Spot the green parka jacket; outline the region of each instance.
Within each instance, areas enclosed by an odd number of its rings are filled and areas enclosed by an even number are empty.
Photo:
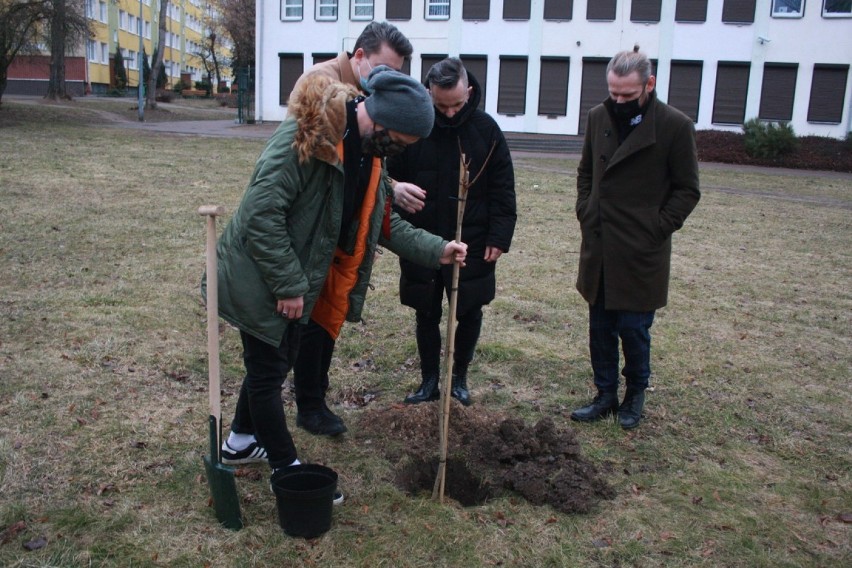
[[[343,204],[344,167],[337,154],[336,145],[342,139],[346,124],[346,102],[358,92],[326,77],[316,76],[304,82],[291,105],[288,117],[274,133],[260,157],[242,200],[219,240],[217,248],[219,297],[219,311],[223,319],[252,335],[275,346],[280,344],[290,321],[276,313],[276,300],[304,296],[304,311],[299,323],[306,323],[324,283],[338,242]],[[366,254],[358,272],[358,280],[349,297],[348,321],[360,321],[377,243],[400,255],[436,269],[447,241],[413,226],[394,213],[390,214],[390,239],[381,236],[386,201],[391,191],[383,174],[370,220]],[[351,225],[347,247],[351,250],[358,227],[357,219]]]

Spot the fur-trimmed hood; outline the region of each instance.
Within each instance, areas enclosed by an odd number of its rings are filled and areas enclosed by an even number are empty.
[[[289,100],[289,115],[296,120],[298,126],[292,147],[297,151],[301,164],[313,157],[333,164],[338,162],[337,145],[342,140],[346,126],[346,102],[359,94],[355,88],[320,74],[311,74],[298,83]]]

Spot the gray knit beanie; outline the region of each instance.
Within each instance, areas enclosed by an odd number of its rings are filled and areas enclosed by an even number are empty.
[[[434,120],[433,102],[426,88],[410,76],[385,66],[376,66],[368,76],[367,88],[370,93],[365,102],[367,112],[373,121],[387,129],[426,139],[431,132]]]

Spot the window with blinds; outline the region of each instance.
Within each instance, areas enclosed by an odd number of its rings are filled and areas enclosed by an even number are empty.
[[[327,61],[336,58],[337,54],[333,53],[312,53],[312,59],[313,65]]]
[[[411,20],[412,12],[412,0],[387,0],[386,5],[386,20]]]
[[[814,68],[811,87],[807,121],[812,122],[838,124],[842,119],[849,65],[831,64],[816,64]]]
[[[712,122],[719,124],[743,124],[748,87],[750,64],[746,62],[718,62],[714,99]]]
[[[793,116],[794,98],[798,69],[797,64],[778,64],[766,63],[764,67],[758,118],[766,120],[779,121],[791,121]]]
[[[582,134],[585,132],[587,117],[589,110],[609,97],[609,92],[606,77],[606,68],[609,60],[602,58],[584,58],[582,65],[581,94],[580,102],[579,123],[578,133]]]
[[[485,21],[489,19],[490,15],[490,0],[463,0],[462,16],[463,20],[470,20]]]
[[[302,74],[304,70],[303,54],[289,54],[279,53],[279,105],[286,106],[295,83]]]
[[[528,61],[526,57],[520,57],[500,56],[500,72],[498,88],[498,97],[497,112],[506,115],[523,115],[525,111]]]
[[[503,20],[530,20],[531,6],[530,0],[512,0],[512,1],[503,1]]]
[[[706,22],[707,0],[677,0],[675,18],[675,22]]]
[[[548,20],[567,21],[572,19],[573,11],[573,0],[545,0],[544,5],[544,19]]]
[[[567,104],[570,58],[556,57],[542,57],[540,78],[538,114],[550,117],[567,116]]]
[[[426,76],[433,65],[438,62],[446,58],[448,54],[423,54],[421,57],[421,78],[420,76],[421,83],[425,82]]]
[[[632,0],[631,5],[631,14],[630,19],[634,22],[660,22],[661,6],[662,0]]]
[[[487,90],[487,56],[483,55],[461,55],[459,57],[468,73],[474,77],[479,84],[481,90],[480,102],[478,106],[479,110],[484,110]]]
[[[755,9],[756,0],[724,0],[722,17],[722,21],[726,23],[754,23]]]
[[[697,123],[699,106],[703,67],[703,61],[673,61],[670,67],[670,77],[668,99],[668,104],[684,113]]]
[[[587,9],[587,20],[594,21],[615,21],[616,13],[617,0],[588,0]]]

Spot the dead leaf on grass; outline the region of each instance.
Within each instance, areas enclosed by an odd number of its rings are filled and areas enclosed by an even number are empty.
[[[692,503],[695,505],[701,504],[703,500],[703,497],[699,496],[694,496],[692,499]]]
[[[669,531],[664,531],[662,532],[661,532],[659,537],[661,541],[665,542],[671,540],[675,538],[675,534]]]
[[[18,534],[27,528],[27,525],[25,521],[18,521],[0,531],[0,544],[5,544],[9,542]]]
[[[603,538],[594,539],[592,542],[593,546],[600,549],[607,548],[611,546],[611,540],[607,537],[601,537]]]
[[[837,517],[838,520],[844,523],[852,523],[852,513],[839,513]]]

